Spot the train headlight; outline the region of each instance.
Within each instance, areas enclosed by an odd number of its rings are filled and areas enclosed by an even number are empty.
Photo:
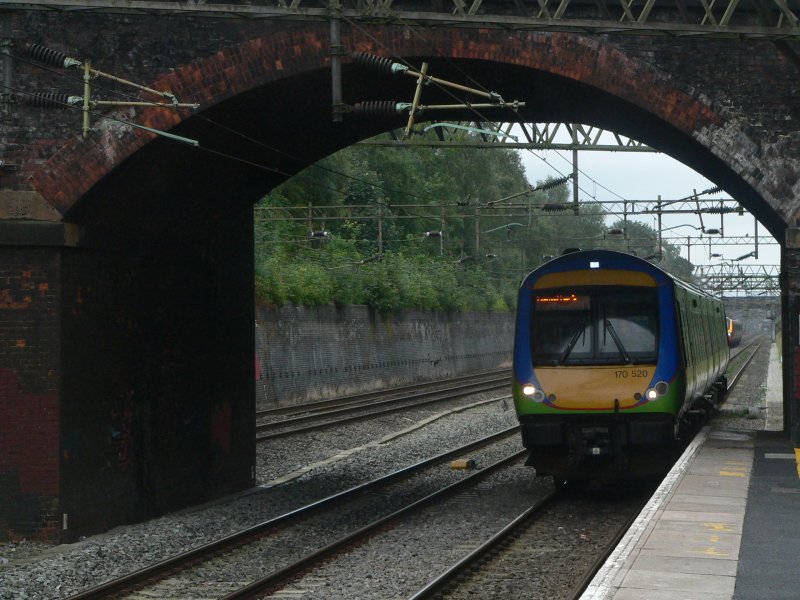
[[[545,399],[545,395],[542,391],[538,389],[532,384],[528,383],[528,384],[523,385],[522,390],[523,395],[532,398],[536,402],[543,402]]]
[[[652,401],[656,400],[658,398],[667,394],[669,390],[669,384],[663,381],[659,381],[654,387],[647,390],[645,394],[647,400]]]

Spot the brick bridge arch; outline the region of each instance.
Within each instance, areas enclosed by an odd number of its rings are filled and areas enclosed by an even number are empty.
[[[198,102],[202,107],[198,115],[155,109],[142,110],[136,122],[200,140],[203,150],[192,149],[112,121],[103,121],[88,141],[74,137],[41,167],[30,168],[30,186],[70,222],[103,216],[100,197],[114,196],[116,220],[135,221],[135,214],[119,213],[119,204],[138,205],[137,196],[146,195],[155,202],[187,196],[195,204],[221,183],[229,190],[226,203],[236,194],[247,203],[261,196],[265,191],[319,158],[402,121],[367,122],[349,117],[343,125],[330,123],[330,100],[328,30],[325,24],[278,32],[245,41],[179,67],[152,83],[155,88],[172,90],[181,100]],[[424,37],[383,30],[366,37],[356,34],[343,41],[352,50],[428,61],[457,81],[469,76],[483,86],[529,103],[520,116],[529,121],[575,121],[598,125],[645,142],[678,159],[727,190],[759,218],[780,241],[796,210],[797,173],[793,168],[775,161],[782,144],[754,136],[750,123],[709,97],[713,90],[694,89],[656,67],[596,38],[560,33],[507,33],[491,31],[431,30]],[[371,73],[345,64],[345,100],[378,99],[411,100],[412,79]],[[263,166],[264,170],[219,156],[218,151]],[[425,99],[452,100],[432,89],[426,91]],[[213,214],[220,210],[209,197],[207,209]],[[245,132],[264,146],[230,132]]]
[[[5,129],[6,159],[14,158],[19,170],[0,179],[0,308],[5,318],[0,324],[0,415],[0,445],[7,450],[0,459],[0,530],[70,539],[251,486],[254,460],[252,201],[320,157],[403,122],[399,119],[331,121],[328,26],[312,25],[285,28],[215,23],[214,33],[229,42],[217,50],[200,20],[184,31],[173,21],[161,19],[152,27],[174,27],[176,67],[168,74],[140,59],[136,81],[170,89],[182,102],[199,101],[202,110],[182,116],[162,109],[143,109],[130,120],[200,141],[197,149],[107,120],[98,120],[88,140],[78,138],[79,117],[68,114],[48,131],[45,119],[19,109],[20,127]],[[430,62],[432,74],[459,82],[469,77],[509,99],[526,100],[525,121],[580,121],[623,133],[669,153],[721,186],[748,207],[781,242],[797,213],[798,128],[794,120],[798,73],[772,45],[741,46],[734,57],[726,44],[703,44],[705,63],[684,49],[692,42],[580,37],[572,34],[433,29],[422,35],[403,28],[345,32],[348,49]],[[344,101],[412,98],[413,79],[366,72],[346,63],[343,70]],[[108,18],[117,55],[150,56],[160,32],[133,37],[129,20]],[[75,47],[94,16],[73,16],[71,21],[38,16],[65,51]],[[712,65],[735,59],[740,76],[728,82]],[[451,101],[431,86],[423,92],[426,104]],[[770,82],[769,102],[752,92],[749,77],[760,90]],[[186,58],[189,40],[200,50]],[[793,295],[783,312],[798,307]],[[441,117],[468,118],[472,115],[455,113]],[[131,49],[141,38],[146,49]],[[800,261],[787,251],[790,266]]]

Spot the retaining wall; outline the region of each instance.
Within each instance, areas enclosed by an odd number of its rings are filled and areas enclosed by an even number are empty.
[[[256,311],[256,388],[257,405],[262,408],[295,404],[365,391],[510,366],[513,343],[513,314],[480,312],[444,313],[429,311],[411,311],[384,316],[363,306],[284,307],[272,308],[257,306]]]

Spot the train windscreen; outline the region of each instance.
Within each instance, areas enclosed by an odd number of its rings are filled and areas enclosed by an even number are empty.
[[[624,288],[608,288],[549,290],[535,294],[531,324],[531,342],[534,364],[538,366],[601,364],[639,364],[656,362],[658,343],[658,306],[656,292],[653,288],[630,287]]]

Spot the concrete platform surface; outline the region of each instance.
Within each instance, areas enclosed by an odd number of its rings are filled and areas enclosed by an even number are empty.
[[[581,598],[585,600],[800,600],[800,449],[793,448],[787,437],[777,432],[732,432],[706,426],[686,450]]]

